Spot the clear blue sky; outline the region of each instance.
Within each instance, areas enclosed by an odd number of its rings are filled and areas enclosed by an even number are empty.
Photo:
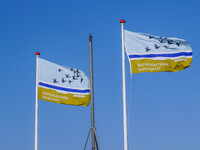
[[[158,0],[122,1],[102,1],[92,0],[88,1],[62,0],[57,1],[49,0],[20,0],[16,1],[12,0],[0,0],[0,30],[1,72],[0,76],[1,80],[0,121],[0,150],[34,150],[34,117],[35,95],[35,57],[34,53],[39,50],[41,57],[58,64],[81,69],[89,76],[89,52],[88,37],[91,32],[93,36],[95,101],[95,117],[98,139],[102,150],[123,150],[123,121],[122,98],[121,51],[121,42],[120,19],[126,19],[125,29],[133,31],[147,33],[160,36],[165,36],[181,38],[187,40],[191,45],[193,49],[193,58],[192,67],[186,69],[186,70],[174,73],[148,73],[134,74],[131,82],[130,75],[129,65],[126,57],[127,101],[129,118],[128,129],[129,150],[200,150],[200,145],[199,141],[200,137],[200,50],[199,52],[200,26],[200,2],[196,0],[174,0],[162,1]],[[84,145],[90,126],[90,107],[81,107],[57,104],[43,101],[39,101],[39,150],[78,150],[83,149]],[[87,150],[91,149],[90,141]]]

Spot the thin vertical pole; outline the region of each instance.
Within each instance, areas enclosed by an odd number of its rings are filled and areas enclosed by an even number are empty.
[[[36,57],[36,90],[35,94],[36,92],[35,99],[35,150],[38,150],[38,72],[39,74],[38,67],[38,56],[41,54],[38,52],[35,53]]]
[[[126,87],[125,72],[125,57],[124,42],[124,26],[125,20],[122,20],[120,21],[121,25],[121,30],[122,46],[122,73],[123,89],[123,114],[124,130],[124,150],[128,150],[128,145],[127,130],[127,117],[126,102]]]
[[[94,114],[94,97],[93,82],[93,57],[92,42],[92,36],[90,33],[89,38],[89,46],[90,62],[90,87],[91,103],[91,128],[94,129],[95,129],[95,125]],[[93,129],[92,132],[92,150],[95,150],[95,135]]]

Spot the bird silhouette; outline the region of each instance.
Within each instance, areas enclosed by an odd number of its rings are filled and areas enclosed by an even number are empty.
[[[167,50],[169,46],[165,46],[167,45],[164,46]]]
[[[53,83],[58,83],[57,79],[53,79]]]
[[[62,79],[62,83],[66,82],[66,79],[65,81],[63,77]]]
[[[72,77],[73,80],[77,80],[76,76],[74,74]]]
[[[153,46],[157,49],[158,49],[162,46],[159,46],[156,44]]]
[[[149,39],[150,39],[154,38],[154,36],[149,35]]]
[[[65,74],[66,78],[70,78],[71,76],[69,74]]]
[[[169,45],[173,44],[173,40],[167,40],[167,42]]]
[[[160,43],[165,43],[163,39],[158,41],[160,41]]]
[[[81,82],[79,83],[82,83],[84,79],[82,78],[81,77]]]
[[[181,42],[175,42],[178,47],[179,47]]]
[[[75,72],[79,73],[81,72],[77,69],[77,71]]]
[[[70,85],[73,81],[69,80],[70,81],[68,81]]]
[[[76,73],[77,78],[81,77],[80,76],[79,73]]]
[[[149,47],[145,47],[146,51],[147,52],[151,50]]]

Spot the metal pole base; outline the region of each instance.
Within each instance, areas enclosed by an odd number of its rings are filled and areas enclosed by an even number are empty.
[[[91,132],[92,134],[92,130],[93,131],[95,138],[95,142],[97,149],[98,150],[100,150],[98,142],[95,128],[92,127],[89,131],[86,141],[84,148],[84,150],[86,149],[87,144],[90,134]],[[92,148],[92,150],[95,150],[95,148]]]

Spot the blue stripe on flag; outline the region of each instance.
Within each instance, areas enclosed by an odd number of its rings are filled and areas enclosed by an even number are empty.
[[[147,58],[162,57],[172,57],[187,56],[192,56],[192,52],[179,52],[181,53],[167,54],[153,54],[139,55],[129,55],[129,58],[143,58],[141,57]]]
[[[89,90],[82,90],[76,89],[72,89],[61,87],[56,86],[47,84],[45,83],[39,82],[39,85],[50,88],[54,89],[59,90],[70,92],[84,93],[88,93],[91,91]]]

